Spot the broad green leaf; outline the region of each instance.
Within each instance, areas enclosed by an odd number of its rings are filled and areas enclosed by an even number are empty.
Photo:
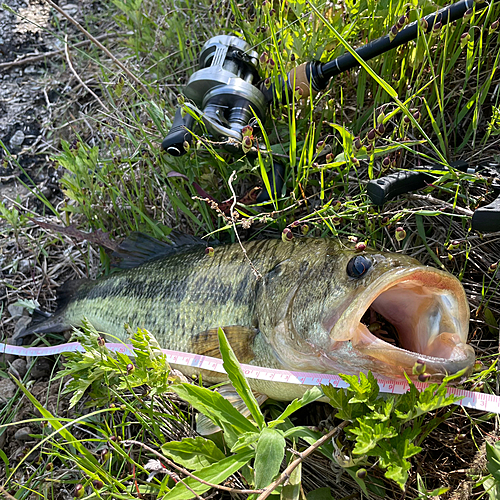
[[[307,496],[307,500],[334,500],[334,498],[331,493],[331,489],[326,487],[324,487],[311,491]]]
[[[356,444],[353,450],[353,454],[362,455],[369,454],[375,447],[379,441],[393,437],[397,435],[396,431],[393,426],[388,426],[382,423],[374,424],[371,421],[369,425],[363,421],[358,419],[359,423],[359,428],[353,428],[349,429],[349,432],[357,436],[356,440]]]
[[[254,432],[258,429],[236,409],[222,396],[217,392],[191,384],[183,383],[184,384],[172,385],[170,389],[182,398],[224,430],[227,442],[231,445],[235,443],[242,432]]]
[[[379,388],[377,380],[370,371],[366,376],[362,371],[359,375],[359,381],[357,375],[346,375],[340,374],[339,376],[346,382],[350,384],[349,390],[354,392],[354,396],[349,400],[349,403],[366,403],[373,402],[378,396],[379,392]]]
[[[264,418],[259,405],[252,391],[237,359],[224,333],[222,328],[218,328],[218,334],[221,354],[223,361],[223,366],[233,386],[246,405],[252,416],[261,430],[265,425]]]
[[[495,317],[491,310],[487,306],[483,311],[484,316],[489,330],[491,334],[497,334],[499,329],[498,322],[497,322]]]
[[[500,500],[500,483],[495,479],[491,476],[488,476],[483,482],[483,487],[485,491],[489,496],[490,500]]]
[[[312,387],[299,399],[294,400],[289,404],[278,418],[268,423],[268,426],[272,428],[285,420],[285,419],[296,411],[310,403],[315,401],[324,396],[323,391],[318,387]]]
[[[487,442],[486,443],[486,453],[488,461],[487,467],[489,471],[498,483],[500,484],[500,442],[497,442],[493,445]]]
[[[254,461],[255,473],[255,487],[258,489],[268,486],[273,480],[278,473],[285,453],[285,439],[282,432],[278,430],[265,427],[262,431],[257,444],[255,462]]]
[[[220,484],[250,461],[254,456],[253,452],[245,451],[226,458],[217,463],[211,465],[196,472],[196,477],[213,484]],[[203,484],[193,478],[187,477],[182,482],[178,482],[163,498],[163,500],[188,500],[193,498],[193,494],[183,484],[187,485],[199,495],[209,490],[210,486]]]
[[[246,432],[239,437],[235,444],[231,447],[231,452],[236,452],[246,447],[254,444],[258,439],[261,433],[257,432]]]
[[[163,444],[161,448],[163,454],[171,458],[172,460],[188,469],[193,469],[198,470],[223,460],[225,456],[220,449],[216,446],[214,442],[200,436],[195,438],[185,438],[180,441],[174,441]]]

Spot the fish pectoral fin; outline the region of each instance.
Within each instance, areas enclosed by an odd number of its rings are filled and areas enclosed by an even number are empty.
[[[250,411],[235,389],[231,384],[226,384],[215,390],[220,394],[236,409],[245,417],[247,418],[251,415]],[[205,436],[216,433],[222,429],[212,422],[209,418],[202,414],[198,414],[196,418],[196,430],[200,435]],[[263,404],[268,398],[268,396],[260,393],[253,392],[259,406]]]
[[[259,331],[254,328],[235,325],[231,326],[222,327],[227,339],[237,358],[242,363],[249,363],[254,357],[253,346],[253,342],[256,336]],[[221,358],[219,347],[218,332],[218,328],[213,328],[199,333],[192,337],[191,344],[189,352],[212,357]]]

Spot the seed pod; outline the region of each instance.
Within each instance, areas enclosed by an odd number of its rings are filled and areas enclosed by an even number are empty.
[[[74,498],[75,498],[79,499],[83,497],[85,493],[85,489],[83,485],[82,484],[78,484],[75,486],[74,493]]]
[[[355,154],[359,152],[363,146],[363,144],[359,136],[358,136],[353,139],[352,148],[353,154]]]
[[[46,471],[50,472],[51,470],[52,472],[54,465],[53,467],[53,462],[48,462],[50,463],[47,463],[46,467]]]
[[[426,370],[426,364],[421,360],[417,360],[413,368],[413,374],[418,375],[424,374]]]
[[[356,157],[352,156],[351,157],[350,159],[352,163],[355,167],[359,167],[360,166],[360,162],[359,161]]]
[[[385,226],[385,225],[389,224],[390,220],[391,219],[387,216],[386,216],[381,219],[381,225]]]
[[[473,9],[471,8],[467,10],[463,16],[463,20],[464,22],[468,22],[471,18],[473,14]]]
[[[461,434],[457,434],[455,438],[455,441],[460,442],[465,440],[467,436],[465,435],[467,434],[465,434],[459,433]]]
[[[395,38],[399,31],[396,25],[395,25],[393,26],[392,26],[389,32],[389,39],[391,43]]]
[[[265,88],[268,90],[269,89],[271,85],[271,81],[269,77],[267,77],[264,81]],[[279,113],[279,112],[278,108],[276,111]]]
[[[383,171],[384,171],[390,168],[391,164],[391,158],[387,156],[382,161],[381,166]]]
[[[374,151],[375,148],[373,143],[368,143],[365,148],[368,155],[371,155]]]
[[[382,123],[385,119],[385,114],[382,110],[378,115],[376,120],[378,125]]]
[[[179,106],[183,106],[185,103],[185,99],[184,95],[180,94],[178,94],[177,98],[177,102]]]
[[[290,57],[290,61],[293,62],[295,62],[296,58],[295,54],[293,53],[291,53]]]
[[[264,51],[259,58],[259,62],[262,68],[264,68],[268,62],[269,58],[269,57],[268,53]]]
[[[358,242],[355,246],[355,251],[360,252],[366,250],[366,243],[364,242]]]
[[[356,477],[360,479],[364,479],[366,477],[367,473],[366,469],[365,468],[361,468],[356,471]]]
[[[400,30],[404,27],[407,21],[407,20],[406,16],[401,16],[398,20],[396,24],[397,29]]]
[[[249,22],[251,23],[255,22],[256,17],[255,13],[252,13],[249,18]]]
[[[284,229],[282,233],[282,241],[286,243],[291,241],[293,238],[293,234],[290,228],[289,229],[288,227]]]
[[[425,32],[427,32],[429,25],[428,26],[428,21],[424,18],[423,17],[420,21],[420,25],[422,30]]]
[[[271,15],[269,16],[274,16],[276,14],[276,10],[274,9],[275,8],[271,9],[269,13]]]
[[[496,271],[498,264],[498,262],[494,262],[496,263],[493,263],[489,266],[488,271],[490,273],[494,273]]]
[[[406,236],[406,232],[403,227],[397,227],[395,233],[395,237],[398,242],[401,242]]]
[[[324,149],[325,145],[325,141],[319,141],[316,145],[316,154],[318,154]]]
[[[499,26],[499,21],[498,19],[491,23],[491,24],[489,28],[489,34],[490,34],[497,30]]]
[[[104,463],[110,459],[112,454],[110,450],[106,448],[101,451],[101,462]]]
[[[303,92],[302,88],[298,86],[295,89],[294,95],[296,100],[300,100],[301,99],[303,95]]]
[[[375,129],[371,129],[366,135],[366,139],[369,143],[373,143],[375,141],[377,134]]]
[[[190,143],[188,141],[184,141],[183,143],[183,147],[185,151],[185,152],[189,152],[190,148]]]
[[[336,211],[338,211],[342,206],[342,204],[340,200],[336,200],[331,203],[331,208]]]
[[[301,232],[304,236],[308,234],[309,230],[309,226],[307,224],[303,224],[300,228]]]
[[[419,381],[424,383],[428,381],[430,379],[431,375],[427,373],[423,373],[418,375],[418,379]]]
[[[244,136],[242,142],[242,149],[245,154],[249,151],[251,150],[253,143],[252,138],[248,136]]]
[[[334,226],[337,226],[341,224],[342,222],[342,218],[337,216],[333,217],[332,217],[331,221]]]
[[[433,27],[433,32],[436,33],[440,31],[443,25],[441,21],[435,23]]]
[[[466,32],[462,34],[460,40],[460,45],[461,49],[464,49],[467,45],[471,38],[470,34],[467,32]]]
[[[247,126],[243,127],[241,131],[243,136],[247,136],[251,137],[253,134],[253,127],[249,125],[245,125]]]
[[[328,153],[326,156],[326,162],[329,163],[333,162],[334,158],[333,154],[332,153]]]
[[[230,23],[233,24],[234,24],[236,19],[234,14],[231,14],[230,19]]]
[[[353,235],[349,235],[348,238],[348,240],[354,243],[357,243],[358,241],[358,237],[357,237]]]
[[[130,363],[127,366],[127,375],[130,375],[135,369],[135,368],[134,364]]]
[[[418,110],[416,110],[413,114],[413,118],[418,122],[420,121],[421,115],[420,111]]]
[[[268,62],[268,66],[270,70],[273,70],[275,66],[275,62],[274,59],[270,58],[269,58]]]
[[[100,336],[97,338],[97,342],[100,347],[104,347],[105,345],[105,341],[104,337]]]
[[[185,42],[186,47],[189,48],[191,45],[191,40],[187,39]]]
[[[380,123],[375,130],[376,134],[378,137],[382,137],[385,133],[385,125],[382,123]]]
[[[102,489],[104,485],[103,481],[96,479],[95,481],[94,479],[92,483],[95,489],[98,490]]]

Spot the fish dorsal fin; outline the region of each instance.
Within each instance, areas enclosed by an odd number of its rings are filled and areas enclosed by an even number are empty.
[[[122,269],[128,269],[136,267],[148,261],[182,252],[194,247],[206,247],[208,242],[200,238],[174,230],[169,233],[168,238],[171,242],[163,242],[149,235],[139,232],[133,232],[128,237],[123,240],[111,256],[113,262],[113,266]]]
[[[250,411],[235,389],[231,384],[226,384],[216,389],[216,390],[221,395],[247,419],[250,415]],[[203,436],[207,436],[215,433],[221,430],[220,427],[213,423],[209,418],[202,414],[198,414],[196,418],[196,431]],[[253,393],[260,407],[268,398],[268,396],[254,392]]]
[[[236,325],[222,327],[227,339],[237,358],[242,363],[249,363],[254,357],[253,346],[253,342],[259,330],[252,327],[247,327]],[[221,358],[219,347],[218,328],[212,328],[199,333],[193,336],[191,340],[190,352],[197,354],[219,358]]]

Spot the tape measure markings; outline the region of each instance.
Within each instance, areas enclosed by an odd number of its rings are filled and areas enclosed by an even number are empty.
[[[244,374],[249,378],[262,380],[311,386],[330,385],[336,388],[346,388],[350,385],[337,375],[306,372],[299,372],[240,364]],[[225,373],[222,359],[170,350],[162,349],[169,364],[198,368],[213,371],[220,373]],[[452,394],[462,398],[456,404],[471,408],[500,414],[500,396],[489,394],[468,391],[461,389],[450,387],[446,389],[448,395]],[[82,352],[86,350],[78,341],[56,346],[42,347],[23,347],[0,343],[0,354],[11,354],[19,356],[46,356],[71,352]],[[403,394],[410,390],[407,381],[395,380],[377,379],[380,391],[384,393]],[[106,347],[111,351],[133,356],[133,346],[119,343],[106,343]],[[417,382],[414,384],[418,390],[422,390],[429,385],[425,383]]]

